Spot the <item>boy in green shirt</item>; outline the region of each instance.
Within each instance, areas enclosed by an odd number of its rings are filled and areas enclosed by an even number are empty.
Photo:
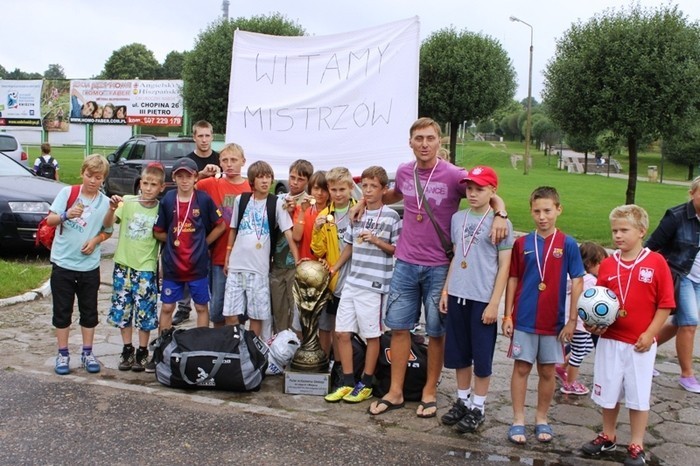
[[[141,195],[137,196],[112,196],[110,209],[105,218],[105,223],[120,222],[119,240],[114,256],[113,288],[112,305],[107,319],[108,323],[120,329],[124,345],[118,368],[123,371],[130,370],[138,372],[147,369],[148,353],[147,347],[151,331],[158,328],[157,301],[158,296],[156,267],[158,251],[158,243],[153,234],[153,227],[158,214],[158,196],[164,189],[165,172],[160,163],[152,163],[143,168],[140,184]],[[132,342],[132,321],[138,330],[139,347],[136,351]]]

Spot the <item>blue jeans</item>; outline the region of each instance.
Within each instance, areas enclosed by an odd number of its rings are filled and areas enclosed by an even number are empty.
[[[677,309],[672,321],[675,326],[698,326],[698,317],[700,305],[700,283],[695,283],[686,277],[682,277],[680,287],[677,305]]]
[[[212,265],[210,271],[209,280],[211,292],[211,299],[209,309],[209,317],[211,322],[216,323],[224,323],[224,317],[223,312],[225,288],[227,276],[224,273],[223,265]]]
[[[423,266],[410,264],[397,259],[395,265],[390,287],[387,312],[385,322],[387,327],[398,330],[411,330],[420,319],[420,304],[422,303],[425,310],[426,334],[430,337],[440,337],[445,334],[444,317],[439,311],[439,303],[449,266]]]

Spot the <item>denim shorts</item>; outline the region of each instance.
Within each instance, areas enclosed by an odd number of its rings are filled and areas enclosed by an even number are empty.
[[[445,335],[444,315],[439,312],[439,303],[449,266],[428,266],[414,265],[400,260],[396,260],[390,287],[385,323],[387,327],[397,330],[411,330],[420,319],[421,303],[425,311],[426,333],[429,337],[440,337]]]
[[[672,318],[673,324],[677,326],[698,326],[698,310],[700,307],[700,283],[695,283],[686,277],[682,277],[681,280],[676,312]]]

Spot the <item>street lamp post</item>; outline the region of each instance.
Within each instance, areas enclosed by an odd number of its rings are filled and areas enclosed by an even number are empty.
[[[519,22],[529,27],[531,34],[530,40],[529,59],[528,95],[527,108],[526,133],[525,148],[524,173],[526,175],[528,174],[531,163],[530,148],[531,126],[531,116],[532,82],[533,47],[533,27],[528,23],[514,16],[510,16],[510,21],[515,22]]]

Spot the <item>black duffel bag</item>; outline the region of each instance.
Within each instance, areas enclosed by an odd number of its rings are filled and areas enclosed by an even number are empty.
[[[247,331],[239,326],[226,326],[219,328],[196,328],[185,330],[166,331],[153,344],[157,380],[164,385],[176,388],[207,388],[241,392],[258,390],[265,375],[268,348],[253,332]]]
[[[411,347],[407,364],[404,382],[403,393],[405,401],[420,401],[422,396],[422,392],[427,380],[427,347],[414,335],[412,335],[411,343]],[[389,390],[391,383],[391,355],[390,351],[391,333],[384,333],[380,338],[380,351],[375,374],[375,383],[373,386],[373,394],[378,397],[383,397]]]

